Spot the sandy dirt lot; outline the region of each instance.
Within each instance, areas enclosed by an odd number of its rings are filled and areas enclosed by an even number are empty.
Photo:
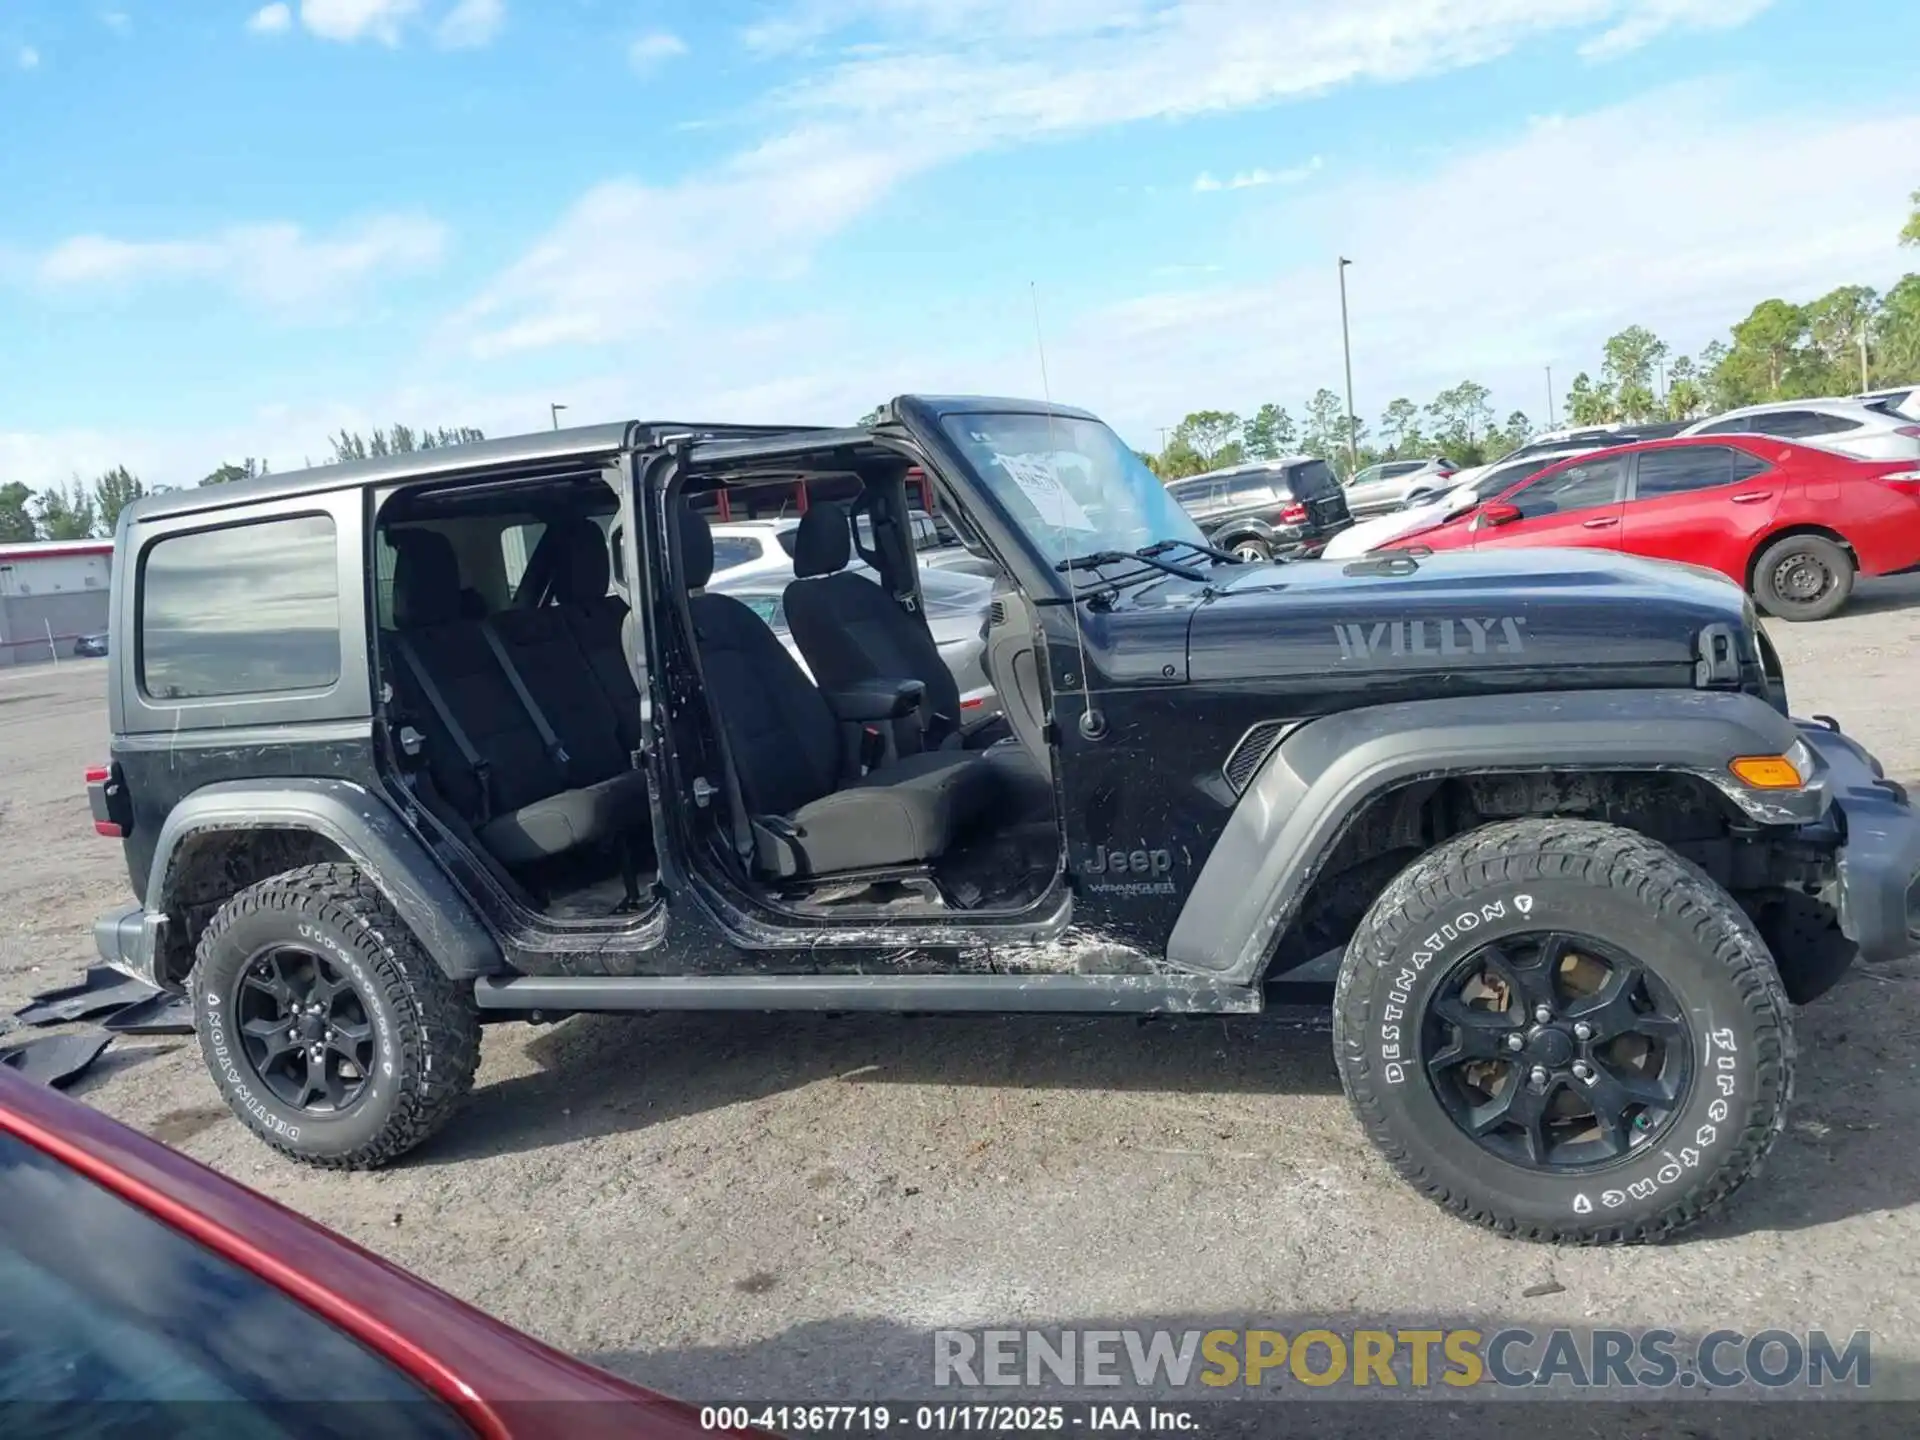
[[[314,1217],[556,1345],[681,1395],[844,1398],[926,1393],[930,1327],[994,1323],[1131,1324],[1385,1322],[1663,1325],[1683,1333],[1778,1326],[1873,1330],[1877,1389],[1900,1383],[1920,1356],[1920,961],[1856,972],[1798,1020],[1801,1060],[1794,1116],[1768,1170],[1707,1228],[1662,1249],[1573,1252],[1505,1242],[1448,1218],[1404,1189],[1365,1144],[1339,1093],[1325,1033],[1271,1022],[659,1016],[490,1028],[477,1092],[446,1134],[391,1170],[369,1175],[313,1174],[266,1151],[227,1115],[189,1041],[121,1041],[75,1089],[87,1101]],[[126,891],[119,847],[90,833],[80,772],[106,752],[102,661],[0,676],[0,1014],[43,989],[74,982],[91,959],[90,920]],[[1798,711],[1836,713],[1904,780],[1920,780],[1920,576],[1868,585],[1849,614],[1815,626],[1775,628]]]

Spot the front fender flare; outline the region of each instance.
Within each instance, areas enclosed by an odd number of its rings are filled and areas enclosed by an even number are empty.
[[[407,829],[391,805],[363,787],[345,780],[274,779],[219,782],[196,790],[172,809],[158,836],[145,893],[156,910],[164,904],[171,867],[181,845],[193,836],[213,831],[300,830],[313,833],[336,845],[385,897],[434,960],[451,978],[472,978],[506,970],[499,945],[419,839]]]
[[[1480,696],[1385,705],[1342,712],[1300,725],[1276,745],[1246,789],[1202,868],[1168,939],[1167,958],[1175,965],[1246,984],[1256,977],[1354,815],[1384,790],[1412,781],[1465,774],[1542,771],[1681,772],[1706,777],[1762,824],[1808,824],[1825,814],[1829,801],[1827,774],[1817,762],[1804,790],[1744,793],[1725,768],[1737,755],[1786,754],[1799,738],[1792,722],[1758,698],[1739,693],[1655,690]]]

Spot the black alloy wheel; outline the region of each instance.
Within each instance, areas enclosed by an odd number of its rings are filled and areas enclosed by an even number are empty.
[[[1550,1175],[1607,1165],[1658,1139],[1688,1099],[1695,1069],[1686,1015],[1655,973],[1621,949],[1582,935],[1548,931],[1507,936],[1469,952],[1444,976],[1428,997],[1420,1030],[1420,1059],[1446,1114],[1482,1149],[1507,1162]]]
[[[337,1115],[352,1109],[364,1095],[375,1064],[375,1032],[367,1000],[333,960],[315,949],[279,944],[256,952],[240,970],[231,1002],[244,1056],[258,1080],[282,1103],[309,1114]]]

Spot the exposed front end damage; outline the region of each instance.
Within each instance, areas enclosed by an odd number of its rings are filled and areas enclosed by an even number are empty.
[[[1820,822],[1801,831],[1808,844],[1826,849],[1833,857],[1832,874],[1825,897],[1837,916],[1838,928],[1867,963],[1900,959],[1920,949],[1920,819],[1904,786],[1886,778],[1881,763],[1828,718],[1797,722],[1804,741],[1821,762],[1833,802]]]

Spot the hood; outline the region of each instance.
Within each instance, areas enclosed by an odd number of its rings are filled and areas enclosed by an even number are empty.
[[[1414,532],[1429,529],[1449,517],[1449,502],[1443,499],[1355,523],[1333,536],[1321,553],[1322,558],[1330,560],[1348,560],[1360,557],[1375,548]]]
[[[1540,550],[1435,553],[1403,574],[1347,573],[1347,562],[1319,560],[1217,571],[1213,587],[1157,586],[1137,598],[1142,608],[1188,607],[1189,680],[1204,683],[1340,672],[1423,671],[1463,676],[1473,671],[1577,669],[1588,685],[1653,683],[1633,676],[1672,672],[1661,683],[1690,683],[1702,628],[1722,624],[1735,633],[1741,658],[1757,653],[1751,607],[1738,587],[1714,573],[1588,550]]]

